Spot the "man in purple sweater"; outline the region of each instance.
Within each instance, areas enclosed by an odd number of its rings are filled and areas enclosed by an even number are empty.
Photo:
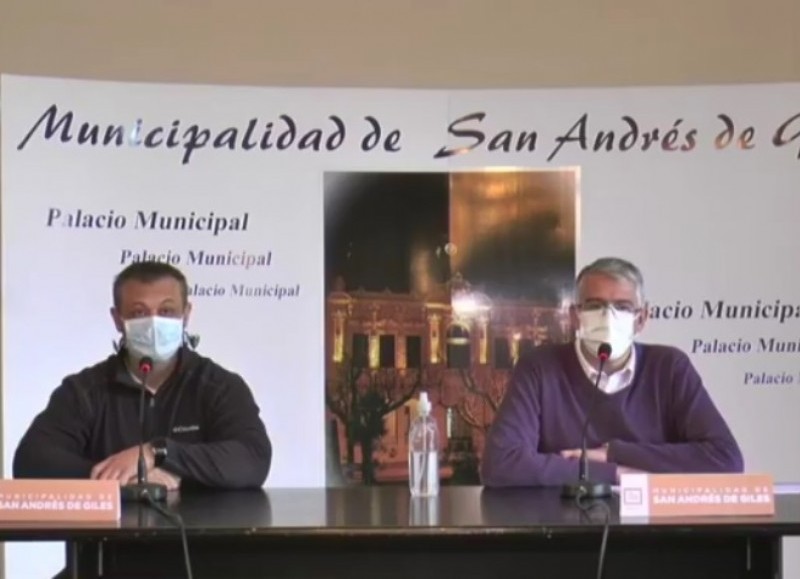
[[[697,472],[743,472],[743,458],[737,443],[723,417],[719,413],[687,355],[670,346],[635,343],[634,338],[644,327],[647,317],[641,272],[631,263],[617,258],[602,258],[583,269],[576,280],[577,299],[572,311],[577,340],[568,344],[542,346],[520,359],[515,367],[506,394],[488,435],[480,470],[486,487],[521,486],[559,486],[577,481],[583,422],[593,406],[587,436],[590,479],[615,485],[623,472]],[[602,342],[612,347],[600,378],[599,388],[595,388],[599,363],[597,351]]]

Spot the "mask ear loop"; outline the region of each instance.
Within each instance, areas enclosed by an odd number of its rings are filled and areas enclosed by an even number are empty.
[[[634,328],[633,333],[635,338],[639,333],[636,328],[643,321],[644,315],[644,306],[637,309],[639,310],[634,313]]]

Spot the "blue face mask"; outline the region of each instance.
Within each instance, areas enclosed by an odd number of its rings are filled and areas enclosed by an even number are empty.
[[[133,354],[140,357],[151,357],[154,362],[162,362],[171,359],[182,345],[184,340],[184,320],[180,318],[174,318],[155,316],[130,319],[124,321],[125,335],[125,346]]]

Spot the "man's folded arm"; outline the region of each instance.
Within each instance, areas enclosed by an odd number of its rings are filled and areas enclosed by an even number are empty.
[[[610,441],[608,451],[608,460],[627,466],[655,473],[681,472],[686,473],[712,473],[727,472],[736,473],[744,471],[744,463],[741,451],[725,420],[716,407],[703,385],[699,375],[686,356],[676,376],[673,391],[675,395],[671,408],[670,420],[676,435],[675,440],[664,443],[644,443],[621,441]]]
[[[641,443],[622,441],[612,441],[609,446],[608,459],[633,468],[652,473],[705,473],[742,472],[742,463],[736,456],[736,451],[723,441],[708,441],[681,443]]]
[[[89,404],[77,387],[66,381],[54,390],[45,409],[35,417],[19,444],[14,454],[12,470],[14,478],[88,478],[94,463],[85,454],[90,432]]]
[[[167,439],[167,456],[162,468],[186,481],[209,487],[229,489],[260,487],[264,484],[271,466],[272,446],[264,425],[259,416],[259,409],[248,386],[240,379],[235,378],[221,388],[211,406],[205,411],[211,419],[210,426],[205,434],[206,443],[188,443]]]
[[[539,453],[540,406],[536,386],[538,375],[535,370],[521,363],[515,367],[505,396],[488,434],[481,464],[482,483],[488,487],[535,486],[554,486],[576,482],[579,472],[579,461],[563,457],[558,453]],[[591,462],[590,467],[592,479],[599,482],[616,483],[617,465],[609,463]]]

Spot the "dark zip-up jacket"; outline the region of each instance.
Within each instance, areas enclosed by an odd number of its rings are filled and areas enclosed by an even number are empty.
[[[167,440],[167,457],[161,468],[180,476],[184,484],[225,489],[260,487],[265,482],[271,465],[272,447],[258,407],[248,386],[240,376],[187,348],[182,348],[175,371],[154,395],[147,391],[145,407],[145,442],[161,437]],[[94,465],[113,454],[139,444],[139,416],[140,387],[129,374],[121,352],[68,377],[54,390],[46,407],[33,421],[18,445],[13,460],[13,477],[18,478],[88,478]]]

